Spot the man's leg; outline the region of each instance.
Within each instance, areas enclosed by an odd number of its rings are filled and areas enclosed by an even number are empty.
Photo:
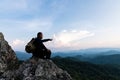
[[[39,50],[38,53],[38,57],[42,59],[44,59],[44,52],[41,50]]]
[[[51,51],[49,50],[47,51],[46,52],[46,59],[50,59],[51,55]]]
[[[44,59],[44,52],[41,52],[40,54],[40,58]]]

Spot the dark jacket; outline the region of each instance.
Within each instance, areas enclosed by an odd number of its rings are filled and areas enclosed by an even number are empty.
[[[34,42],[34,44],[36,48],[34,54],[33,52],[33,56],[41,56],[45,50],[46,52],[47,50],[47,49],[43,43],[44,42],[46,42],[50,40],[51,39],[42,39],[42,40],[38,38],[36,38]]]

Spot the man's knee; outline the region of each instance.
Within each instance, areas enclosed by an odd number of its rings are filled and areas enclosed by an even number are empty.
[[[51,50],[48,49],[47,52],[47,54],[51,54]]]

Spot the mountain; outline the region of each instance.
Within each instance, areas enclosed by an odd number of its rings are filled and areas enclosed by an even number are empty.
[[[120,66],[120,54],[111,54],[113,55],[108,55],[98,56],[92,59],[86,60],[92,63],[99,64],[119,64]]]
[[[72,57],[79,60],[84,61],[86,61],[97,64],[120,64],[120,51],[116,49],[116,50],[103,49],[105,50],[102,50],[107,52],[101,52],[97,51],[100,52],[95,54],[95,51],[94,54],[90,53],[91,54],[87,53],[85,54],[87,55],[83,54],[85,55],[81,55],[80,53],[73,52],[75,53],[71,52],[70,53],[62,52],[64,53],[60,52],[56,53],[52,53],[52,57],[58,56],[63,57]],[[29,59],[32,55],[33,54],[29,54],[24,52],[16,51],[16,54],[19,60],[25,60]],[[99,50],[98,48],[97,50]],[[93,49],[92,50],[93,52]],[[108,50],[110,51],[107,51]]]
[[[6,40],[5,41],[4,37],[2,33],[0,33],[0,80],[72,80],[71,76],[66,72],[68,71],[63,70],[56,65],[52,60],[46,59],[42,59],[34,57],[31,57],[30,59],[23,61],[19,61],[14,51],[10,46]]]
[[[95,57],[101,55],[107,55],[116,54],[120,54],[120,48],[91,48],[87,49],[75,50],[63,52],[56,52],[52,53],[52,57],[58,56],[65,57],[70,57],[74,56],[81,55],[85,57],[92,57],[90,58]]]
[[[29,53],[19,51],[15,51],[16,55],[17,56],[19,60],[26,60],[30,58],[31,56],[32,58],[32,54],[27,54]]]
[[[64,70],[63,70],[58,67],[56,67],[58,66],[54,64],[52,60],[47,60],[31,57],[33,58],[31,58],[28,60],[22,63],[19,68],[15,73],[13,76],[16,76],[14,77],[18,80],[72,80],[71,76]]]
[[[120,75],[119,77],[120,73],[120,68],[109,65],[100,65],[94,64],[87,62],[80,61],[76,60],[71,57],[63,58],[58,56],[56,57],[55,57],[52,59],[54,62],[56,64],[61,68],[68,71],[73,78],[75,80],[120,80]]]
[[[114,50],[106,52],[101,53],[101,55],[99,55],[92,57],[86,57],[81,55],[73,56],[70,58],[77,59],[79,61],[80,60],[81,61],[85,61],[90,62],[96,64],[115,64],[120,65],[120,53],[119,55],[120,52],[116,51],[112,51]]]
[[[88,49],[80,50],[75,50],[64,52],[52,52],[51,58],[52,57],[59,56],[64,57],[68,57],[79,56],[77,55],[82,56],[82,59],[84,57],[85,58],[93,58],[97,56],[106,55],[116,54],[120,54],[120,49],[118,48],[92,48]],[[19,60],[25,60],[29,59],[32,55],[33,54],[27,54],[29,53],[19,51],[15,51],[16,54]]]
[[[113,50],[118,51],[120,51],[120,48],[87,48],[89,49],[85,49],[77,50],[84,53],[98,53],[105,52]]]
[[[52,55],[52,57],[58,56],[65,57],[69,57],[67,56],[71,57],[76,55],[80,55],[82,53],[70,52],[53,52]]]

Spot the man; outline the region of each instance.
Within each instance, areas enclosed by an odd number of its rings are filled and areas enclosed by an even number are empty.
[[[38,32],[37,37],[34,42],[34,44],[36,48],[34,52],[33,51],[33,56],[36,57],[38,57],[44,59],[50,59],[51,53],[51,51],[45,47],[45,44],[44,46],[43,42],[52,41],[52,39],[43,39],[42,40],[43,36],[42,32]]]

